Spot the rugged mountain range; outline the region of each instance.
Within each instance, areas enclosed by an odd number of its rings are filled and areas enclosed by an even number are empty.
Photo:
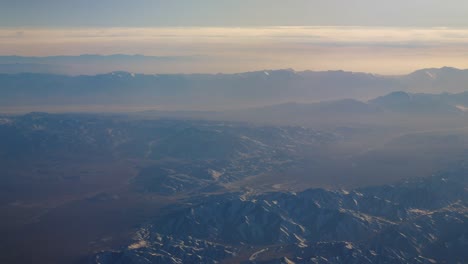
[[[466,164],[455,169],[427,178],[408,181],[399,184],[362,188],[349,191],[342,190],[334,191],[319,189],[312,189],[297,193],[276,192],[254,195],[247,193],[233,193],[190,199],[177,208],[171,207],[168,212],[139,231],[133,244],[121,250],[97,253],[90,263],[183,263],[194,260],[199,263],[237,262],[254,263],[463,263],[468,260],[468,255],[465,250],[468,246],[468,185]]]
[[[309,71],[299,72],[292,70],[273,70],[232,74],[137,74],[126,72],[115,72],[90,76],[73,76],[33,73],[0,74],[0,103],[3,107],[20,105],[24,107],[41,106],[109,106],[149,108],[159,108],[165,110],[202,109],[217,110],[236,109],[289,102],[313,102],[349,98],[366,100],[396,91],[402,91],[414,93],[460,93],[467,89],[468,71],[445,67],[440,69],[425,69],[403,76],[385,76],[363,73],[336,71],[315,72]]]

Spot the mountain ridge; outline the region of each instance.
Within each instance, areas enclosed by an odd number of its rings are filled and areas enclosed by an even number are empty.
[[[186,59],[192,58],[193,59],[199,58],[199,56],[166,56],[135,54],[121,54],[118,53],[114,54],[90,54],[68,55],[40,56],[31,56],[9,55],[0,55],[0,64],[12,64],[31,63],[42,64],[39,62],[67,62],[68,65],[74,62],[66,60],[77,60],[77,62],[86,62],[86,60],[95,60],[95,62],[99,62],[99,60],[116,60],[120,59],[153,60],[174,60],[183,58]],[[260,69],[251,71],[228,73],[232,75],[253,72],[263,72],[285,70],[300,73],[320,73],[327,72],[336,73],[340,72],[343,73],[366,74],[377,76],[385,76],[389,77],[413,75],[419,73],[449,71],[455,72],[468,71],[468,69],[464,69],[448,66],[442,66],[438,68],[436,67],[417,69],[406,74],[380,74],[368,72],[356,72],[343,69],[331,70],[305,70],[297,71],[291,68],[283,69]],[[113,71],[103,72],[92,74],[84,74],[87,75],[93,75],[109,73]],[[218,74],[224,74],[222,73],[191,73],[194,74],[209,74],[213,75]],[[137,71],[128,71],[131,72],[137,73]],[[116,72],[121,70],[112,70]],[[190,72],[185,74],[190,75]],[[1,68],[0,73],[2,73]]]
[[[466,224],[468,218],[466,180],[466,166],[461,167],[426,178],[409,180],[398,184],[361,188],[348,191],[333,191],[322,189],[310,189],[300,192],[273,192],[249,195],[234,193],[204,197],[192,201],[154,220],[138,232],[134,243],[117,251],[102,251],[93,256],[88,263],[137,263],[146,259],[155,261],[164,257],[163,263],[182,263],[196,255],[199,262],[214,263],[231,259],[246,252],[251,252],[250,258],[244,257],[244,263],[430,263],[438,261],[464,262],[467,256],[463,249],[467,244],[466,235],[468,230]],[[218,245],[218,252],[212,252],[212,244]],[[193,247],[185,247],[192,244],[194,239],[199,242]],[[160,243],[165,240],[178,242]],[[206,251],[214,253],[207,256]]]
[[[4,106],[67,106],[71,105],[80,106],[98,105],[105,106],[113,105],[128,106],[150,106],[168,110],[216,110],[237,109],[290,102],[313,102],[346,99],[366,101],[392,92],[401,91],[412,93],[460,93],[468,90],[468,71],[458,70],[440,70],[449,72],[447,76],[437,73],[438,78],[431,78],[425,73],[412,73],[415,75],[395,76],[383,76],[374,74],[339,71],[326,71],[320,72],[304,71],[300,72],[289,69],[269,70],[230,74],[142,74],[125,71],[115,71],[104,74],[71,76],[60,74],[34,73],[0,74],[0,105]]]

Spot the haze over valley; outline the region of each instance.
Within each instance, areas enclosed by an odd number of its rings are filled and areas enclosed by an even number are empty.
[[[468,145],[464,94],[423,94],[398,91],[364,101],[346,99],[306,103],[287,103],[240,109],[209,111],[161,111],[149,110],[124,113],[121,109],[104,113],[53,113],[3,114],[0,118],[0,158],[3,164],[1,200],[1,209],[10,216],[2,220],[1,231],[8,239],[1,242],[3,261],[24,263],[38,257],[46,262],[136,263],[144,259],[165,263],[232,261],[283,261],[282,257],[295,262],[319,257],[338,264],[343,258],[354,261],[406,263],[410,258],[420,262],[424,259],[445,260],[449,249],[455,262],[464,260],[464,240],[447,227],[457,222],[463,230],[466,219],[466,150]],[[403,247],[400,253],[392,252],[395,237],[387,233],[400,231],[410,241],[425,241],[423,234],[431,234],[430,242]],[[111,83],[123,83],[143,76],[110,76]],[[435,221],[436,225],[412,230],[404,227],[409,220],[424,226]],[[311,212],[300,218],[295,210]],[[48,242],[44,244],[37,241],[45,236]],[[323,225],[323,221],[332,221],[332,225]],[[445,248],[441,240],[453,246]],[[56,226],[57,221],[70,224]],[[183,99],[185,91],[176,95]],[[20,75],[5,75],[15,79]],[[451,218],[439,218],[449,213]],[[66,236],[74,238],[65,243]]]

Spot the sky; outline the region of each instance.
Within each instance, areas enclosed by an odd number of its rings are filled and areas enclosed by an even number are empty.
[[[391,1],[375,0],[254,0],[105,0],[1,0],[0,21],[1,26],[78,27],[131,27],[200,26],[218,27],[233,26],[385,26],[399,27],[404,26],[416,27],[425,26],[467,27],[468,23],[467,15],[468,7],[468,2],[464,0],[396,0]]]
[[[188,57],[187,61],[179,59],[178,64],[166,69],[162,66],[160,71],[171,72],[234,72],[265,69],[292,68],[299,70],[332,70],[339,69],[390,74],[406,73],[419,68],[450,66],[468,69],[468,0],[414,0],[410,1],[342,0],[315,1],[311,0],[238,0],[234,1],[220,0],[178,0],[164,1],[136,0],[132,1],[116,0],[82,0],[78,1],[58,0],[0,0],[0,55],[40,56],[94,54],[136,54],[160,56]]]

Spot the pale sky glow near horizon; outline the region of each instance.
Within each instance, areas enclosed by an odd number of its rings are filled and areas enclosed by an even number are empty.
[[[240,72],[254,70],[288,68],[299,70],[344,70],[369,72],[383,74],[403,74],[422,68],[449,66],[468,69],[468,1],[449,1],[427,0],[381,2],[366,0],[344,1],[333,0],[329,1],[256,1],[153,1],[146,0],[132,1],[115,0],[89,1],[69,1],[47,0],[43,1],[3,0],[0,12],[0,55],[43,56],[92,54],[138,54],[156,56],[174,56],[178,62],[158,68],[158,72],[175,73],[193,73]]]

